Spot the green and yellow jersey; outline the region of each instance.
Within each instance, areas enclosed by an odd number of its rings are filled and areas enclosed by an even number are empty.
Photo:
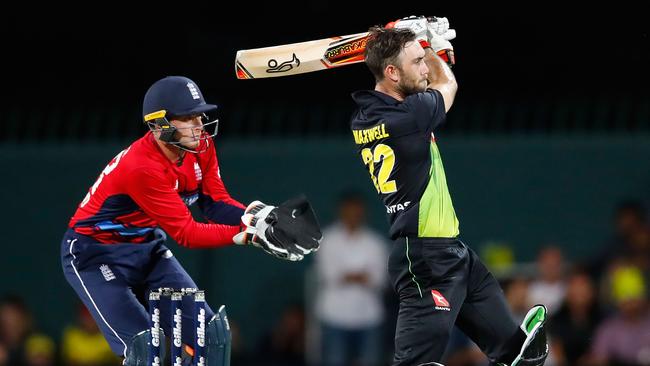
[[[443,97],[438,91],[430,89],[424,92],[411,95],[401,102],[381,92],[368,90],[355,92],[352,96],[358,107],[351,120],[351,129],[362,160],[378,193],[381,197],[385,206],[390,225],[390,236],[394,239],[400,237],[452,238],[459,236],[459,224],[448,189],[444,169],[433,130],[446,119]]]

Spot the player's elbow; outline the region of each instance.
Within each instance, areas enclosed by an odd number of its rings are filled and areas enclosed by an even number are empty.
[[[450,83],[449,87],[450,91],[449,102],[445,101],[446,109],[446,113],[450,109],[452,104],[455,99],[455,96],[457,92],[458,88],[458,84],[455,78],[451,80],[450,79]]]
[[[176,239],[177,243],[181,246],[187,248],[191,248],[191,242],[185,237],[181,237],[178,239]]]
[[[458,89],[458,84],[456,79],[454,78],[453,78],[449,81],[450,85],[451,90],[452,89],[454,95],[454,97]]]
[[[451,79],[446,82],[442,84],[437,85],[432,88],[438,90],[441,94],[443,98],[446,112],[450,109],[455,99],[455,96],[458,89],[458,85],[455,79]]]
[[[182,228],[182,229],[176,232],[172,237],[179,245],[183,247],[190,248],[191,246],[192,241],[191,236],[191,231],[186,228]]]

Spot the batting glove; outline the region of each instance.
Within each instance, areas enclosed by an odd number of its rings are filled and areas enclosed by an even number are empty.
[[[428,32],[428,40],[430,45],[434,52],[446,62],[449,66],[453,66],[455,63],[455,57],[453,47],[449,41],[456,37],[456,31],[453,29],[449,29],[449,22],[447,18],[429,17],[427,25]]]
[[[430,47],[429,41],[429,37],[428,20],[425,16],[410,16],[402,18],[390,23],[386,24],[385,28],[406,29],[410,29],[416,36],[416,40],[418,40],[423,48]]]
[[[431,17],[427,17],[428,23],[428,34],[430,38],[432,34],[436,34],[440,36],[444,39],[450,41],[456,37],[456,33],[455,29],[449,29],[449,20],[445,17],[437,17],[433,16]]]

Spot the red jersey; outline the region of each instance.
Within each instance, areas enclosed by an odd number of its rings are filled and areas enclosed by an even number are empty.
[[[211,147],[198,154],[186,153],[180,166],[170,161],[161,150],[151,132],[147,134],[122,151],[107,165],[89,191],[69,223],[69,227],[80,234],[92,237],[99,242],[107,244],[125,242],[138,243],[148,240],[149,234],[159,226],[181,245],[192,248],[213,247],[232,244],[232,237],[240,231],[240,218],[244,211],[244,205],[231,198],[221,180],[215,148]],[[197,201],[209,224],[195,221],[188,207]],[[200,142],[205,145],[213,140],[209,139]]]

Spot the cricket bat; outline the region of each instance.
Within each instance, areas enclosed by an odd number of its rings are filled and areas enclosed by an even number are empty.
[[[323,39],[277,46],[237,51],[235,63],[237,79],[267,78],[294,75],[333,68],[356,63],[364,62],[364,52],[368,36],[368,32],[349,35],[333,37]]]

